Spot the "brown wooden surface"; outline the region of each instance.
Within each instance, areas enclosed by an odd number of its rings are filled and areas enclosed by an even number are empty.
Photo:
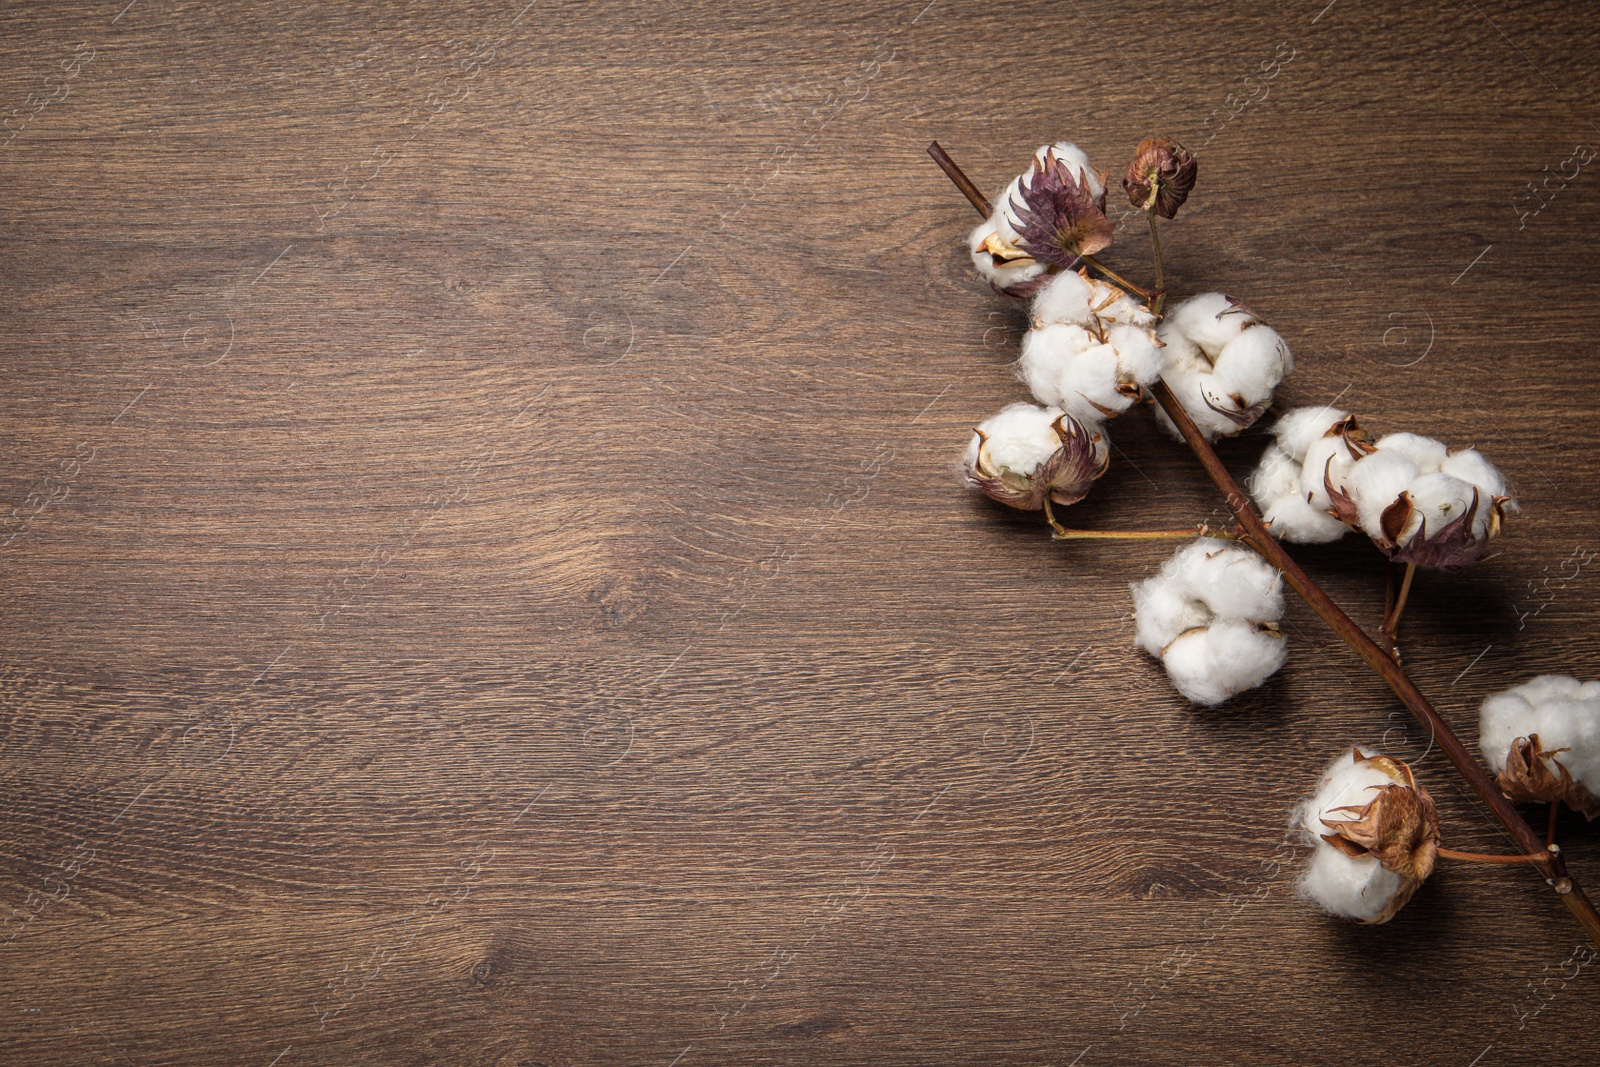
[[[1459,577],[1421,576],[1405,624],[1406,665],[1470,742],[1482,696],[1544,670],[1600,677],[1596,643],[1596,173],[1553,177],[1596,130],[1596,20],[1582,4],[933,4],[231,4],[9,4],[0,15],[0,220],[3,788],[0,1060],[9,1064],[1321,1064],[1594,1064],[1600,977],[1571,918],[1527,872],[1445,866],[1388,927],[1345,927],[1293,899],[1287,812],[1341,745],[1378,744],[1418,764],[1458,849],[1505,846],[1379,681],[1293,603],[1291,664],[1264,688],[1214,712],[1189,709],[1132,643],[1127,591],[1171,546],[1051,545],[1038,524],[961,491],[951,468],[972,424],[1024,393],[1009,373],[1023,319],[969,273],[962,242],[972,211],[922,152],[937,137],[992,192],[1044,141],[1069,135],[1115,171],[1141,136],[1168,131],[1201,149],[1200,186],[1165,241],[1174,290],[1227,289],[1269,317],[1296,349],[1286,403],[1341,401],[1380,431],[1407,428],[1482,447],[1511,476],[1522,504],[1497,557]],[[1171,525],[1221,514],[1196,464],[1140,411],[1115,424],[1114,470],[1072,517],[1084,526]],[[1375,628],[1384,597],[1376,554],[1353,540],[1296,554],[1357,618]],[[1600,884],[1598,829],[1568,816],[1561,829],[1574,872]],[[1143,235],[1128,227],[1106,260],[1149,278]],[[1222,449],[1241,472],[1260,450],[1255,436]]]

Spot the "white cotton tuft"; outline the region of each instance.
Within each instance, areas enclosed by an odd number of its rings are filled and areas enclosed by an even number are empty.
[[[1380,542],[1386,538],[1380,525],[1382,513],[1395,502],[1419,475],[1418,465],[1400,451],[1389,451],[1381,448],[1349,466],[1343,477],[1343,488],[1356,504],[1359,524],[1364,533]]]
[[[1480,749],[1496,775],[1505,771],[1512,745],[1517,739],[1536,736],[1547,760],[1560,764],[1591,797],[1600,797],[1600,680],[1583,683],[1571,676],[1543,675],[1485,699],[1480,714]],[[1584,810],[1582,803],[1571,804],[1579,810]]]
[[[1443,461],[1439,468],[1441,472],[1458,478],[1479,488],[1483,506],[1487,507],[1493,498],[1507,495],[1507,485],[1500,472],[1474,448],[1467,448],[1449,455]]]
[[[1163,567],[1161,573],[1168,575],[1192,598],[1201,601],[1215,616],[1263,621],[1280,619],[1284,608],[1281,574],[1257,553],[1210,539],[1201,539],[1178,551]]]
[[[1263,519],[1275,537],[1294,543],[1324,543],[1336,540],[1344,535],[1348,528],[1336,518],[1311,506],[1300,492],[1301,466],[1275,443],[1268,446],[1256,470],[1249,479],[1249,489]]]
[[[1214,373],[1234,386],[1234,392],[1242,395],[1248,406],[1269,402],[1275,388],[1292,368],[1292,359],[1287,346],[1275,331],[1264,325],[1244,331],[1222,348],[1216,360]]]
[[[1258,686],[1279,669],[1287,658],[1287,642],[1276,627],[1284,610],[1281,575],[1255,552],[1215,538],[1201,538],[1175,553],[1154,576],[1132,585],[1137,645],[1162,660],[1173,684],[1183,695],[1198,704],[1215,705],[1240,692]]]
[[[1449,524],[1461,518],[1472,507],[1476,486],[1444,471],[1419,476],[1407,489],[1414,509],[1406,526],[1397,540],[1402,545],[1410,543],[1414,537],[1434,537]],[[1480,493],[1472,524],[1474,541],[1486,540],[1492,512],[1491,502]]]
[[[1040,407],[1027,403],[1016,403],[1008,406],[979,425],[978,429],[986,440],[986,451],[990,462],[995,468],[1030,477],[1041,464],[1063,446],[1052,425],[1062,414],[1061,409]],[[972,469],[976,464],[980,442],[980,433],[975,431],[968,444],[964,459],[967,469]]]
[[[1280,668],[1287,659],[1286,638],[1277,630],[1262,630],[1243,620],[1220,619],[1203,629],[1188,631],[1169,644],[1162,658],[1170,679],[1181,694],[1197,704],[1214,706],[1239,693],[1259,686]]]
[[[1213,292],[1194,296],[1174,306],[1167,314],[1166,320],[1176,331],[1196,342],[1213,361],[1225,345],[1240,335],[1247,323],[1259,321],[1224,294]]]
[[[1331,830],[1322,820],[1351,821],[1355,813],[1337,810],[1346,806],[1362,807],[1375,798],[1378,790],[1395,783],[1395,779],[1380,769],[1380,764],[1368,759],[1373,753],[1355,748],[1334,760],[1325,771],[1315,794],[1297,809],[1291,825],[1315,845],[1315,851],[1297,886],[1301,894],[1336,916],[1364,922],[1375,922],[1387,917],[1400,894],[1410,892],[1415,886],[1385,867],[1373,856],[1350,857],[1321,838]]]
[[[1092,289],[1087,279],[1078,271],[1062,271],[1053,277],[1034,297],[1031,312],[1035,325],[1066,324],[1091,325],[1094,320],[1090,310]]]
[[[1280,417],[1271,431],[1277,437],[1279,446],[1289,457],[1302,465],[1312,444],[1328,435],[1332,428],[1348,416],[1348,412],[1329,406],[1295,408]]]
[[[1281,336],[1246,309],[1219,292],[1198,295],[1172,308],[1157,333],[1164,346],[1162,374],[1178,401],[1208,440],[1234,434],[1252,424],[1272,398],[1273,392],[1293,366],[1292,354]],[[1158,421],[1176,435],[1176,429],[1164,415]]]
[[[1447,447],[1438,440],[1421,435],[1403,432],[1387,434],[1377,439],[1375,445],[1382,452],[1398,453],[1411,460],[1417,467],[1420,473],[1432,473],[1440,470],[1448,455]]]
[[[1063,382],[1076,358],[1097,345],[1099,341],[1083,327],[1069,324],[1054,324],[1027,331],[1022,340],[1020,357],[1016,366],[1018,376],[1029,389],[1038,402],[1053,406],[1061,406],[1065,386]],[[1096,414],[1096,422],[1104,417]]]
[[[1319,840],[1306,869],[1301,874],[1297,887],[1300,895],[1337,917],[1363,922],[1375,922],[1387,911],[1394,900],[1406,887],[1405,879],[1387,869],[1372,855],[1352,857]]]

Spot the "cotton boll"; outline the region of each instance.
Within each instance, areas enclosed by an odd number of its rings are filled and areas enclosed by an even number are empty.
[[[1343,488],[1356,504],[1358,521],[1363,531],[1375,541],[1384,542],[1386,537],[1381,525],[1381,516],[1407,489],[1420,472],[1416,463],[1399,451],[1388,451],[1381,448],[1350,465],[1343,477]]]
[[[1088,349],[1072,360],[1059,380],[1061,393],[1060,406],[1079,420],[1100,420],[1120,413],[1132,405],[1133,398],[1119,391],[1119,367],[1116,349],[1109,345],[1101,344]]]
[[[1090,310],[1092,287],[1080,272],[1068,270],[1055,275],[1034,297],[1031,312],[1035,326],[1066,324],[1091,325],[1095,319]]]
[[[1400,762],[1355,747],[1334,760],[1324,772],[1314,795],[1297,808],[1291,824],[1315,849],[1299,884],[1300,893],[1336,916],[1379,924],[1391,918],[1432,871],[1438,847],[1438,822],[1432,800]]]
[[[1168,645],[1182,633],[1193,628],[1206,626],[1212,615],[1202,604],[1185,596],[1175,583],[1158,576],[1141,582],[1130,583],[1134,604],[1137,645],[1153,656],[1160,657]]]
[[[1348,413],[1340,409],[1327,406],[1297,408],[1284,414],[1274,426],[1272,432],[1277,437],[1280,448],[1289,456],[1298,462],[1304,463],[1310,447],[1316,442],[1326,437],[1333,427],[1348,417]]]
[[[1262,630],[1247,621],[1222,618],[1205,628],[1184,633],[1170,643],[1162,657],[1169,678],[1182,695],[1197,704],[1214,706],[1241,692],[1260,685],[1283,665],[1287,657],[1287,641],[1275,630]]]
[[[1287,346],[1277,332],[1264,325],[1259,325],[1242,332],[1222,348],[1215,362],[1215,375],[1233,385],[1229,394],[1242,396],[1247,406],[1265,403],[1272,398],[1273,391],[1292,367],[1292,359]]]
[[[1152,578],[1132,585],[1137,644],[1146,651],[1161,658],[1176,689],[1198,704],[1214,705],[1242,691],[1257,686],[1281,667],[1287,656],[1287,642],[1275,627],[1284,610],[1280,574],[1255,552],[1216,538],[1202,538],[1177,551]]]
[[[1019,376],[1038,402],[1054,406],[1062,406],[1064,378],[1077,358],[1100,342],[1083,327],[1067,324],[1054,324],[1031,330],[1024,336],[1016,369]]]
[[[1391,433],[1380,438],[1374,443],[1380,452],[1398,453],[1407,457],[1418,467],[1420,473],[1430,473],[1440,470],[1448,454],[1446,446],[1438,440],[1413,433]]]
[[[990,463],[1000,470],[1022,475],[1032,475],[1038,467],[1061,447],[1061,442],[1052,425],[1062,413],[1059,408],[1043,408],[1027,403],[1015,403],[980,424],[978,429],[986,439],[986,450]],[[980,441],[979,433],[975,432],[968,445],[965,460],[969,468],[976,463]]]
[[[1507,487],[1502,474],[1475,449],[1467,448],[1449,455],[1443,461],[1439,469],[1444,473],[1479,487],[1484,507],[1488,506],[1492,498],[1507,496]]]
[[[1281,574],[1256,552],[1212,538],[1202,538],[1180,550],[1163,568],[1190,598],[1200,601],[1215,615],[1248,620],[1267,621],[1281,618],[1284,606]]]
[[[1515,801],[1563,802],[1591,819],[1600,816],[1600,682],[1581,683],[1571,676],[1543,675],[1484,700],[1480,717],[1480,747],[1502,788]]]

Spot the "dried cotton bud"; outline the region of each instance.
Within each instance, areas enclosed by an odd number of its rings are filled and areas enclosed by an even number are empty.
[[[1283,338],[1244,305],[1220,293],[1206,293],[1192,298],[1172,308],[1158,330],[1158,338],[1164,346],[1162,375],[1180,403],[1208,441],[1237,433],[1255,423],[1270,402],[1276,387],[1293,368],[1292,354]],[[1163,411],[1157,417],[1175,437],[1180,436]]]
[[[1056,504],[1069,505],[1080,501],[1109,466],[1109,442],[1097,424],[1085,425],[1057,408],[1041,408],[1029,403],[1012,404],[976,428],[963,458],[963,474],[966,484],[1009,506],[1025,510],[1040,510],[1047,497]]]
[[[1172,219],[1185,201],[1197,178],[1197,160],[1192,154],[1168,138],[1147,138],[1141,142],[1123,180],[1123,185],[1132,206],[1141,210],[1153,211],[1162,218]]]
[[[1138,646],[1162,661],[1174,686],[1189,700],[1209,707],[1262,683],[1282,666],[1287,657],[1287,642],[1278,627],[1284,609],[1281,575],[1254,551],[1218,539],[1202,538],[1178,551],[1148,580],[1131,584]]]
[[[1315,794],[1297,809],[1291,824],[1315,843],[1312,857],[1298,884],[1301,894],[1336,916],[1367,923],[1385,923],[1403,906],[1432,871],[1438,848],[1438,822],[1431,797],[1416,782],[1409,767],[1400,761],[1356,747],[1334,760],[1324,773]]]
[[[1505,794],[1514,801],[1564,803],[1591,820],[1600,815],[1600,681],[1581,683],[1571,676],[1543,675],[1486,699],[1480,711],[1480,747]]]

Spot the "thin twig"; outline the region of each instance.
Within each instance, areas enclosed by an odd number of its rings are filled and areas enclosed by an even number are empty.
[[[1158,316],[1162,314],[1166,292],[1164,277],[1164,266],[1160,243],[1156,211],[1153,206],[1146,212],[1152,241],[1156,275],[1156,293],[1152,308],[1153,313]]]
[[[1471,863],[1504,865],[1523,864],[1540,865],[1549,859],[1549,854],[1545,852],[1522,855],[1491,854],[1460,851],[1443,847],[1437,849],[1439,856]]]
[[[1119,540],[1150,540],[1191,539],[1197,537],[1208,537],[1222,539],[1239,539],[1239,534],[1213,530],[1203,524],[1196,527],[1164,530],[1118,531],[1075,529],[1053,524],[1053,540],[1086,540],[1090,539]]]
[[[1157,294],[1128,280],[1101,262],[1092,255],[1079,253],[1079,259],[1084,263],[1103,274],[1122,288],[1141,297],[1148,304],[1154,304]]]
[[[928,147],[927,152],[985,219],[992,215],[992,207],[986,197],[949,156],[938,142],[934,141]]]

